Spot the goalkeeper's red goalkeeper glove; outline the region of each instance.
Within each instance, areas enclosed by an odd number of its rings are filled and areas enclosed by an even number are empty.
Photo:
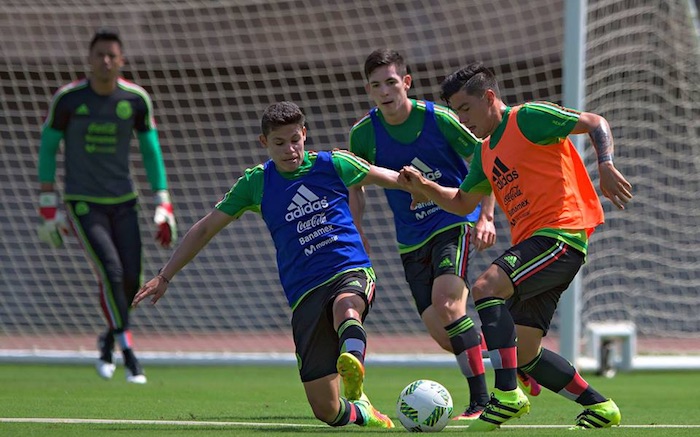
[[[58,197],[55,192],[41,192],[39,199],[40,206],[39,211],[42,218],[43,222],[38,229],[38,235],[40,240],[49,244],[57,248],[63,246],[63,236],[70,235],[70,227],[63,212],[58,211]]]
[[[173,209],[168,191],[164,190],[160,190],[156,192],[156,206],[154,218],[154,222],[157,227],[156,240],[164,247],[170,247],[170,245],[175,243],[177,239],[177,230],[175,218],[173,213]]]

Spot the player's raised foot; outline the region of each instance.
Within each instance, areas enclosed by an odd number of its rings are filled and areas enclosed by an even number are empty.
[[[364,366],[359,359],[350,353],[346,352],[340,355],[337,361],[337,370],[343,381],[344,393],[345,398],[351,401],[360,400],[363,395],[363,382],[365,374]]]
[[[395,427],[390,418],[373,407],[366,395],[363,393],[360,399],[351,401],[357,406],[359,411],[363,418],[363,422],[360,426],[366,427],[390,429]]]
[[[516,389],[508,391],[502,391],[497,389],[491,394],[491,398],[480,416],[477,420],[472,421],[467,431],[472,432],[477,432],[492,431],[498,429],[501,425],[509,420],[521,417],[530,412],[530,403],[527,397],[520,388],[516,387]]]
[[[481,414],[486,407],[475,402],[471,402],[464,412],[452,418],[452,420],[467,421],[472,421],[477,419]]]
[[[116,364],[109,362],[101,360],[103,359],[98,359],[95,364],[98,375],[102,378],[107,380],[112,379],[116,368]]]
[[[144,384],[148,381],[142,367],[131,350],[129,350],[124,352],[124,356],[126,379],[128,383],[139,384]]]
[[[584,411],[577,416],[575,425],[571,429],[605,428],[621,425],[621,414],[619,408],[611,398],[606,401],[584,407]]]
[[[541,387],[537,381],[533,377],[518,369],[517,374],[517,380],[520,387],[527,395],[532,396],[538,396],[541,391]]]

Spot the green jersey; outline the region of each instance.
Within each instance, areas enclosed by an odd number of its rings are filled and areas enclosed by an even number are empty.
[[[469,161],[472,159],[476,145],[480,144],[480,140],[473,135],[469,130],[460,123],[458,118],[449,108],[435,104],[434,108],[435,116],[438,128],[455,152]],[[382,118],[381,111],[377,111],[380,121],[391,137],[400,143],[409,144],[416,140],[422,131],[426,112],[426,101],[411,99],[413,107],[407,120],[399,125],[390,125]],[[355,123],[350,132],[350,151],[374,164],[376,157],[376,137],[369,113]]]
[[[43,183],[55,183],[56,155],[61,139],[64,139],[65,171],[65,199],[87,201],[106,204],[116,204],[135,198],[136,192],[130,175],[129,160],[130,143],[135,131],[139,140],[140,150],[151,187],[154,191],[167,189],[166,176],[152,112],[152,102],[147,92],[137,85],[119,78],[116,89],[109,95],[99,95],[93,91],[87,78],[62,87],[55,93],[42,129],[41,147],[39,153],[39,180]]]
[[[547,102],[530,102],[522,105],[517,114],[516,119],[518,127],[523,135],[531,142],[545,147],[552,144],[557,144],[571,133],[579,118],[580,112]],[[492,191],[490,183],[484,173],[481,156],[481,144],[475,152],[475,156],[471,164],[469,173],[460,187],[464,192],[487,194]],[[542,228],[532,234],[547,236],[561,240],[584,253],[587,253],[588,236],[584,230],[576,231],[548,228]],[[500,140],[506,127],[511,108],[507,106],[502,121],[490,137],[490,149],[495,148]]]
[[[259,213],[264,190],[264,164],[260,164],[254,167],[246,169],[244,173],[216,205],[216,209],[237,218],[247,211]],[[344,184],[349,187],[362,181],[370,170],[370,165],[365,161],[346,151],[334,150],[331,157],[334,167]],[[289,173],[280,173],[285,179],[294,180],[308,173],[316,161],[317,152],[311,151],[305,151],[303,162],[296,171]]]

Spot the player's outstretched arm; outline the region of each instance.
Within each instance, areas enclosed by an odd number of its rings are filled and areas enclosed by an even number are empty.
[[[156,276],[144,284],[136,295],[131,306],[135,307],[148,296],[153,296],[150,303],[154,304],[164,295],[170,282],[175,274],[181,270],[186,265],[208,244],[212,237],[219,232],[235,218],[220,211],[215,209],[192,226],[183,239],[181,243],[173,253],[167,263],[159,272]]]
[[[370,184],[379,186],[390,189],[403,189],[399,183],[399,173],[393,170],[374,165],[370,165],[370,169],[359,185],[365,186]]]
[[[411,166],[404,166],[400,173],[399,180],[401,187],[407,191],[411,192],[415,199],[426,198],[434,202],[443,209],[457,215],[466,215],[474,210],[484,194],[471,193],[467,193],[458,188],[442,186],[423,177],[420,171]]]
[[[605,118],[594,113],[582,112],[578,121],[572,132],[573,134],[582,133],[588,133],[592,144],[596,152],[598,161],[600,180],[600,188],[603,195],[609,199],[618,209],[624,209],[626,203],[630,201],[632,197],[631,190],[631,185],[624,177],[614,166],[613,162],[614,150],[614,144],[609,124]]]

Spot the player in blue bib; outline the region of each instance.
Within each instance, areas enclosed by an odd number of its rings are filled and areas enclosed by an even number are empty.
[[[249,210],[261,214],[276,247],[279,276],[287,300],[292,310],[292,328],[301,379],[310,405],[316,418],[332,426],[342,426],[353,423],[376,428],[394,428],[391,419],[374,408],[363,390],[367,336],[363,324],[375,297],[375,275],[358,231],[354,225],[348,202],[348,186],[374,184],[397,190],[398,172],[374,166],[346,151],[310,152],[304,150],[306,131],[304,114],[295,103],[281,102],[268,107],[263,114],[260,141],[271,157],[264,163],[247,169],[211,212],[193,225],[160,273],[144,285],[134,300],[135,305],[150,295],[154,304],[162,297],[173,277],[223,228]],[[339,383],[342,378],[344,393],[341,397]]]
[[[393,215],[398,246],[406,278],[418,313],[431,336],[445,350],[454,354],[459,367],[469,384],[470,400],[464,412],[454,418],[462,420],[475,420],[489,400],[484,371],[479,330],[467,313],[468,282],[467,278],[469,261],[474,251],[487,248],[495,242],[494,201],[492,196],[485,196],[481,205],[467,215],[458,216],[445,211],[431,201],[421,203],[412,209],[410,193],[397,190],[384,190]],[[365,62],[366,90],[376,106],[353,126],[350,133],[350,150],[371,163],[398,171],[408,164],[416,168],[427,178],[446,186],[459,186],[468,172],[467,161],[472,158],[475,147],[480,142],[457,118],[448,108],[428,101],[410,99],[407,94],[412,80],[402,56],[394,50],[381,49],[370,53]],[[351,204],[358,228],[363,235],[361,223],[365,202],[362,187],[352,187]]]

